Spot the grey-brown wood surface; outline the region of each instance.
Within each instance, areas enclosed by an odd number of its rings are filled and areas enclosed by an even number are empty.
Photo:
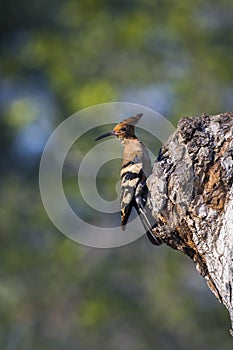
[[[182,118],[179,122],[176,130],[162,147],[157,160],[154,164],[152,174],[147,181],[150,194],[149,201],[157,227],[153,229],[161,236],[163,242],[169,246],[185,253],[195,262],[197,270],[204,276],[210,288],[216,296],[228,309],[233,327],[233,202],[233,113],[226,113],[218,115],[208,116],[204,114],[200,116],[191,118]]]

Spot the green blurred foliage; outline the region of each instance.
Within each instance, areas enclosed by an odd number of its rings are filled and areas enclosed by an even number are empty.
[[[123,348],[140,350],[156,348],[161,349],[232,349],[232,340],[228,334],[229,319],[226,311],[210,293],[204,281],[195,271],[193,264],[180,254],[165,247],[155,249],[143,238],[128,246],[110,250],[99,250],[80,246],[62,236],[49,221],[41,203],[38,185],[38,166],[42,148],[50,132],[65,118],[76,111],[94,104],[119,100],[145,104],[145,102],[175,122],[183,115],[193,116],[202,113],[217,113],[232,109],[232,47],[233,29],[232,25],[233,5],[231,0],[215,1],[192,0],[160,1],[87,0],[47,1],[42,0],[14,2],[1,0],[0,54],[0,104],[1,190],[0,231],[1,246],[0,291],[0,349],[20,349],[104,349],[112,350]],[[74,162],[80,163],[83,153],[75,147],[71,157],[71,174]],[[156,105],[158,91],[163,91],[166,106]],[[74,193],[75,183],[68,179],[65,185],[70,194]],[[84,151],[88,149],[90,136],[86,135],[81,142]],[[111,193],[113,186],[113,180],[106,181],[106,187]],[[150,92],[145,101],[145,95],[148,88]]]

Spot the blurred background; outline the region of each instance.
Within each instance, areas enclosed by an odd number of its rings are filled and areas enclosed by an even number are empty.
[[[5,350],[24,349],[44,350],[49,349],[113,350],[124,348],[138,350],[157,349],[232,349],[232,339],[229,334],[230,321],[226,310],[209,291],[203,278],[198,275],[192,262],[185,256],[165,246],[154,248],[144,237],[129,245],[114,249],[97,249],[84,247],[67,239],[52,225],[43,208],[40,197],[38,183],[38,170],[42,150],[50,134],[65,118],[83,108],[104,102],[118,101],[135,102],[155,109],[175,124],[180,117],[198,115],[202,113],[215,114],[233,109],[232,94],[233,63],[233,4],[231,0],[192,0],[188,1],[148,0],[65,0],[34,0],[8,1],[0,0],[1,9],[0,18],[0,138],[1,160],[0,257],[0,348]],[[70,162],[71,174],[75,162],[79,163],[82,155],[75,149]],[[66,185],[69,193],[75,191],[74,184],[67,175]],[[88,147],[88,137],[81,140],[84,152]],[[106,181],[107,192],[111,193],[113,181]]]

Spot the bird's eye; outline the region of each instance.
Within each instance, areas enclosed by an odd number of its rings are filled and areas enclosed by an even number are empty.
[[[121,131],[125,132],[127,130],[125,129],[127,128],[123,127],[122,126]]]

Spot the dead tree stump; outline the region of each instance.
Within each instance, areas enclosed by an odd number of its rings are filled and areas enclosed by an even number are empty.
[[[153,167],[153,171],[147,182],[150,194],[149,201],[157,226],[154,230],[168,246],[183,252],[193,260],[199,273],[205,277],[209,287],[215,295],[228,309],[233,329],[233,185],[233,113],[226,113],[213,116],[202,115],[198,117],[181,119],[176,130],[162,147],[157,160]]]

